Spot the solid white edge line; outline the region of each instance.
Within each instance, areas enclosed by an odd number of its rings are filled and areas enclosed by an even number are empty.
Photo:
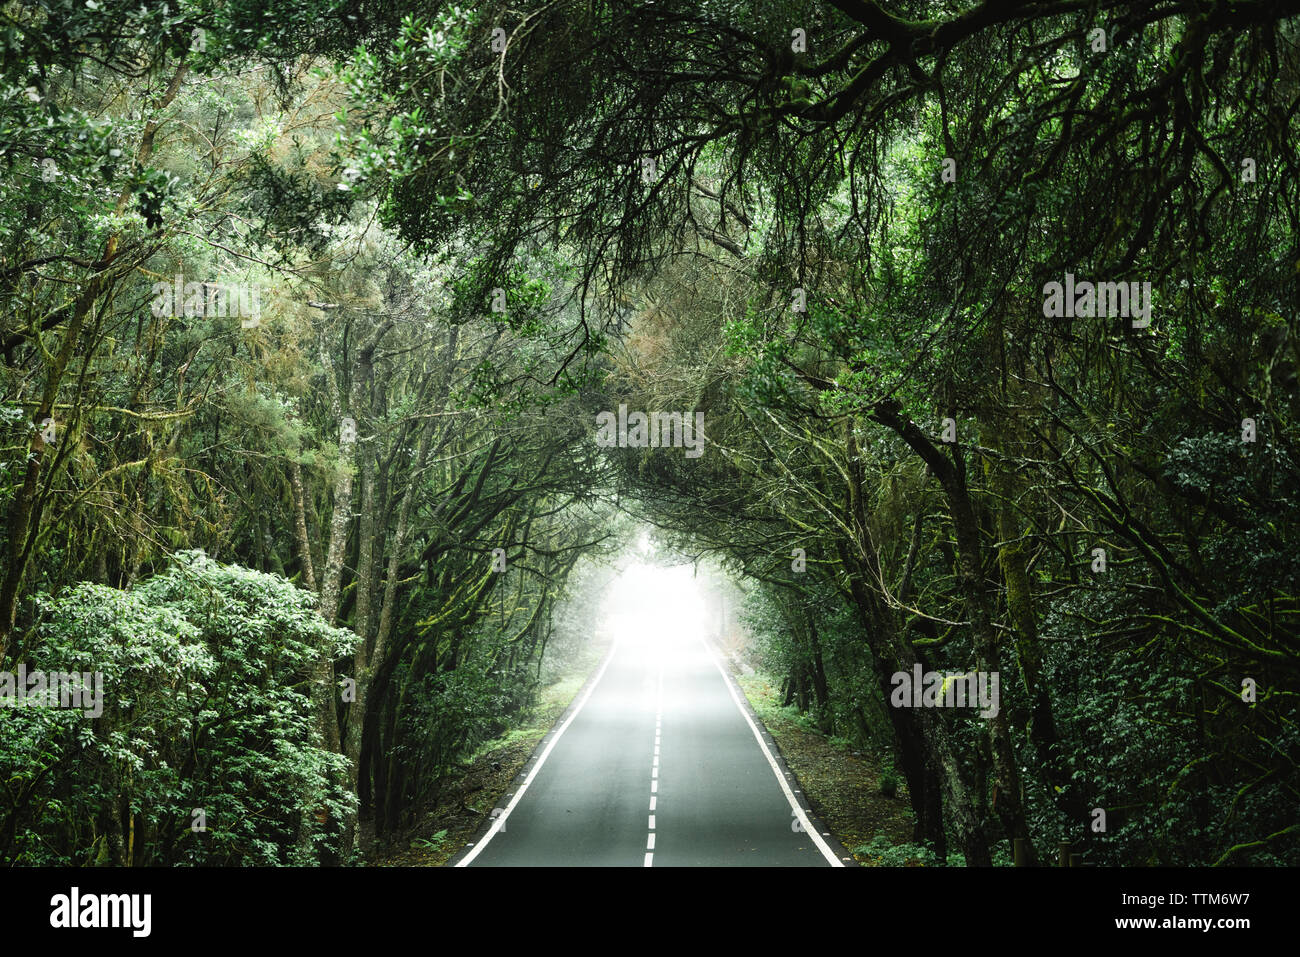
[[[713,653],[706,640],[701,637],[701,642],[707,655],[721,674],[724,684],[741,714],[753,733],[787,799],[794,814],[830,865],[836,867],[844,867],[843,862],[837,858],[808,819],[804,810],[799,804],[782,774],[780,768],[758,729],[739,699],[732,682],[718,659]]]
[[[618,652],[620,644],[616,643],[612,648],[604,664],[577,706],[563,724],[555,732],[550,741],[519,788],[502,813],[495,819],[486,835],[456,866],[461,867],[469,865],[504,825],[506,820],[538,773],[564,732],[576,718],[592,695]]]

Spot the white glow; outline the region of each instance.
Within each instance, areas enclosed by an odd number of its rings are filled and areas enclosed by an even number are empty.
[[[626,567],[609,589],[602,610],[615,639],[661,659],[678,657],[698,651],[700,639],[704,636],[708,621],[708,610],[700,581],[694,578],[692,566],[662,567],[636,560]]]

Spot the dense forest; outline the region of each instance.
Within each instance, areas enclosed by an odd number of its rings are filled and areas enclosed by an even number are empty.
[[[914,840],[951,864],[1050,863],[1066,841],[1098,865],[1300,865],[1300,223],[1300,1],[528,0],[467,6],[387,0],[34,0],[0,5],[0,691],[13,703],[20,673],[95,675],[103,690],[93,707],[0,707],[0,862],[24,865],[354,864],[363,860],[362,826],[382,837],[410,823],[450,768],[530,706],[562,603],[589,561],[616,555],[640,520],[679,556],[716,562],[746,587],[750,633],[789,695],[824,730],[891,756],[910,804]],[[1000,674],[1000,707],[987,714],[898,705],[896,675],[925,672]]]

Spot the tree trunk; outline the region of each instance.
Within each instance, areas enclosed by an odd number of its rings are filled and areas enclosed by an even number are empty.
[[[295,548],[300,564],[303,587],[314,593],[317,589],[306,522],[303,482],[301,468],[298,462],[291,459],[289,463],[290,484],[293,501]]]
[[[992,864],[984,831],[975,812],[969,790],[943,721],[931,709],[890,707],[886,708],[903,752],[903,764],[915,813],[933,828],[933,815],[928,814],[926,765],[938,776],[949,803],[949,815],[960,838],[967,865],[987,866]],[[869,547],[862,491],[863,482],[857,444],[851,421],[846,424],[847,475],[849,500],[846,510],[857,538],[852,551],[843,540],[839,545],[841,562],[847,571],[853,603],[872,650],[879,686],[886,703],[891,699],[893,673],[910,673],[916,663],[925,663],[879,599],[864,583],[881,578],[875,552]],[[924,748],[922,755],[915,752],[918,745]]]
[[[911,421],[902,417],[896,405],[882,403],[873,409],[873,417],[896,432],[931,468],[944,490],[953,524],[959,559],[959,581],[966,600],[977,656],[977,667],[981,672],[999,673],[999,644],[993,624],[984,575],[979,530],[966,483],[964,463],[959,446],[953,445],[953,459],[946,458]],[[996,715],[988,719],[995,785],[999,795],[994,809],[1005,828],[1009,845],[1015,837],[1024,839],[1031,866],[1037,863],[1022,805],[1018,771],[1010,738],[1006,709],[999,708]]]

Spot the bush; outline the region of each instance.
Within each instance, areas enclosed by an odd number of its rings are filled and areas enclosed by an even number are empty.
[[[901,781],[895,769],[891,764],[887,764],[882,770],[879,781],[879,791],[883,796],[892,798],[896,796]]]
[[[350,632],[328,626],[313,609],[315,597],[281,578],[211,561],[199,551],[179,554],[175,566],[129,592],[84,582],[56,598],[38,597],[38,623],[26,640],[28,670],[103,673],[103,714],[93,719],[78,711],[41,708],[0,709],[0,779],[10,783],[0,805],[7,826],[0,828],[0,860],[13,865],[77,865],[130,862],[136,865],[269,865],[318,861],[320,837],[298,849],[300,823],[322,812],[339,821],[353,800],[335,783],[345,779],[343,758],[317,747],[304,682],[321,655],[346,655],[355,639]],[[195,809],[202,809],[206,831],[192,831]]]

